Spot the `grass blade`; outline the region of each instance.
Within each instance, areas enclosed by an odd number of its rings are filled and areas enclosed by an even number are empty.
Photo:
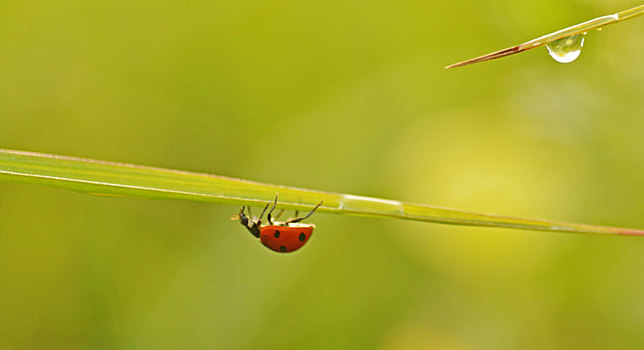
[[[281,186],[207,174],[63,156],[0,149],[0,181],[41,184],[94,194],[157,199],[176,199],[228,204],[261,206],[270,201],[279,193],[279,207],[287,209],[309,210],[321,201],[325,202],[317,211],[332,213],[387,217],[448,224],[578,233],[633,235],[644,235],[642,230],[595,226],[591,225],[501,216],[463,211],[445,208],[346,194],[334,193]]]
[[[543,36],[509,48],[504,49],[446,66],[445,69],[449,69],[463,66],[475,63],[487,61],[518,53],[547,44],[565,37],[588,32],[592,30],[601,28],[605,26],[623,21],[644,14],[644,4],[634,8],[611,15],[602,16]]]

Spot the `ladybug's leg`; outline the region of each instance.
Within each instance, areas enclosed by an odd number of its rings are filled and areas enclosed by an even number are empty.
[[[272,218],[276,220],[280,218],[278,217],[282,217],[281,216],[285,211],[286,210],[282,209]]]
[[[285,222],[286,224],[299,222],[304,220],[310,217],[323,202],[322,200],[321,202],[316,205],[305,217],[298,217],[292,218],[288,220]]]
[[[270,204],[270,201],[269,204],[268,202],[262,211],[257,221],[256,222],[257,225],[260,225],[261,223],[262,218],[267,209]]]
[[[270,210],[267,216],[267,219],[270,225],[273,225],[273,223],[271,215],[275,208],[277,203],[277,194],[273,203],[273,205]]]

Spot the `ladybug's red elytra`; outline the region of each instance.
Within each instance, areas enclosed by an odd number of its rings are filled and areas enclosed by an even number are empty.
[[[316,225],[300,223],[304,220],[310,217],[323,202],[322,201],[316,206],[305,217],[297,217],[297,210],[295,217],[289,219],[283,222],[273,221],[273,219],[278,219],[285,210],[281,210],[275,217],[272,217],[272,213],[276,206],[277,202],[277,194],[267,217],[268,225],[262,225],[262,218],[268,207],[271,203],[267,203],[258,219],[255,222],[250,215],[250,207],[248,207],[249,217],[244,212],[245,208],[243,205],[238,215],[234,219],[238,218],[241,224],[254,236],[260,239],[261,243],[268,248],[274,251],[282,253],[291,252],[295,251],[302,247],[310,238]]]

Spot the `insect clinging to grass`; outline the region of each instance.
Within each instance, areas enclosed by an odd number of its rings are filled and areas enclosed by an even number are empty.
[[[242,206],[238,214],[232,217],[233,220],[237,220],[254,236],[260,239],[261,243],[268,248],[274,251],[283,253],[296,251],[304,245],[310,238],[315,228],[314,224],[301,223],[301,221],[309,218],[323,202],[318,203],[308,214],[299,218],[297,210],[295,216],[282,222],[276,221],[284,212],[283,208],[273,218],[272,214],[277,204],[277,195],[272,203],[273,204],[267,215],[268,224],[263,224],[262,219],[263,215],[271,204],[271,202],[267,203],[257,220],[253,219],[249,207]],[[245,212],[247,207],[248,215]]]

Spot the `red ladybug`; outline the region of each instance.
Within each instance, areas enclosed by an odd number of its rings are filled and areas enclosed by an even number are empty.
[[[270,203],[266,204],[259,218],[255,222],[250,215],[250,207],[248,207],[249,217],[244,212],[245,207],[242,206],[237,218],[244,227],[254,236],[260,239],[261,243],[268,248],[274,251],[283,253],[296,251],[304,245],[310,238],[315,227],[313,224],[304,224],[299,222],[310,217],[322,203],[322,201],[310,212],[305,217],[297,217],[297,211],[295,217],[282,222],[273,222],[272,213],[276,206],[277,202],[277,195],[272,207],[267,215],[268,225],[262,225],[262,218]],[[276,215],[275,219],[279,218],[284,211],[282,210]]]

